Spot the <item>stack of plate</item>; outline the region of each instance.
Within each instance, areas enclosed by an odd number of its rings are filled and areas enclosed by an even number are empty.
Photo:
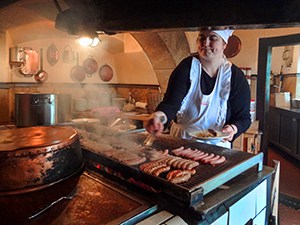
[[[86,111],[88,108],[88,103],[86,99],[84,98],[77,98],[75,99],[74,100],[74,109],[77,111],[81,111],[79,112]]]
[[[96,99],[89,99],[87,102],[87,109],[90,110],[91,110],[100,106],[100,101]]]

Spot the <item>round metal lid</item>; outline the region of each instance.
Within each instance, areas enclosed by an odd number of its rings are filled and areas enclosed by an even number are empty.
[[[31,149],[40,148],[40,150],[50,151],[67,145],[74,142],[78,137],[76,130],[71,127],[65,126],[37,126],[33,127],[19,128],[13,129],[0,131],[0,157],[2,152],[8,153],[16,150],[25,149]]]

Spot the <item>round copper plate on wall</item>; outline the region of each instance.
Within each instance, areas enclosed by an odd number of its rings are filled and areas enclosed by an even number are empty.
[[[241,48],[241,40],[235,35],[233,35],[229,37],[227,46],[225,50],[224,49],[224,53],[227,58],[231,58],[235,56],[240,52]]]
[[[58,62],[59,58],[59,52],[55,45],[53,44],[52,44],[48,47],[47,52],[47,60],[50,65],[53,66]]]
[[[99,70],[99,76],[101,80],[106,82],[110,81],[113,77],[113,71],[111,67],[109,65],[105,64],[106,65],[101,66]]]
[[[88,58],[83,61],[83,66],[88,77],[89,76],[90,76],[98,70],[98,64],[96,60],[91,56],[88,57]]]

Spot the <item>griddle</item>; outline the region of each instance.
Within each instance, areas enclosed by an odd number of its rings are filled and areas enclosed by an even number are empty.
[[[134,224],[150,215],[156,211],[158,206],[154,204],[144,201],[140,196],[134,195],[127,190],[119,187],[107,180],[103,179],[100,175],[85,171],[49,188],[29,193],[16,195],[4,196],[0,197],[0,214],[1,220],[0,224],[11,225],[19,224],[28,225],[76,225],[80,224],[99,225],[104,224],[108,225],[127,224]],[[38,216],[32,219],[27,218],[29,217],[61,197],[67,195],[75,186],[77,189],[77,193],[73,199],[69,200],[64,200],[53,206]]]
[[[175,198],[190,207],[204,200],[204,196],[245,171],[250,169],[256,166],[255,172],[258,172],[262,170],[263,164],[263,154],[261,153],[254,155],[249,153],[201,143],[192,140],[192,141],[176,139],[168,135],[162,135],[153,142],[152,148],[159,150],[169,149],[170,150],[183,146],[186,148],[198,149],[208,153],[218,154],[226,157],[227,161],[224,164],[213,166],[206,164],[201,164],[196,169],[196,174],[187,182],[180,184],[175,184],[168,182],[165,178],[166,173],[159,177],[152,176],[139,170],[139,166],[128,166],[116,160],[107,157],[99,153],[93,152],[93,149],[84,149],[84,155],[87,161],[87,166],[99,171],[111,174],[129,182],[137,184],[149,190],[157,192],[163,192]],[[132,134],[119,136],[118,138],[126,138],[126,140],[130,139],[135,142],[142,144],[146,137],[146,133],[141,133],[139,134]]]

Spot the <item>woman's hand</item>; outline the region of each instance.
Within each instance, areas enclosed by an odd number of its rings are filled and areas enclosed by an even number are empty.
[[[155,116],[155,115],[151,117],[148,121],[146,126],[146,130],[151,134],[159,135],[160,134],[163,132],[164,126],[162,122],[161,123],[161,118],[157,116]]]
[[[229,137],[223,139],[224,143],[226,141],[230,141],[232,140],[234,135],[236,134],[238,130],[236,126],[233,124],[227,124],[227,126],[226,124],[222,130],[222,132],[230,134],[229,135]]]

